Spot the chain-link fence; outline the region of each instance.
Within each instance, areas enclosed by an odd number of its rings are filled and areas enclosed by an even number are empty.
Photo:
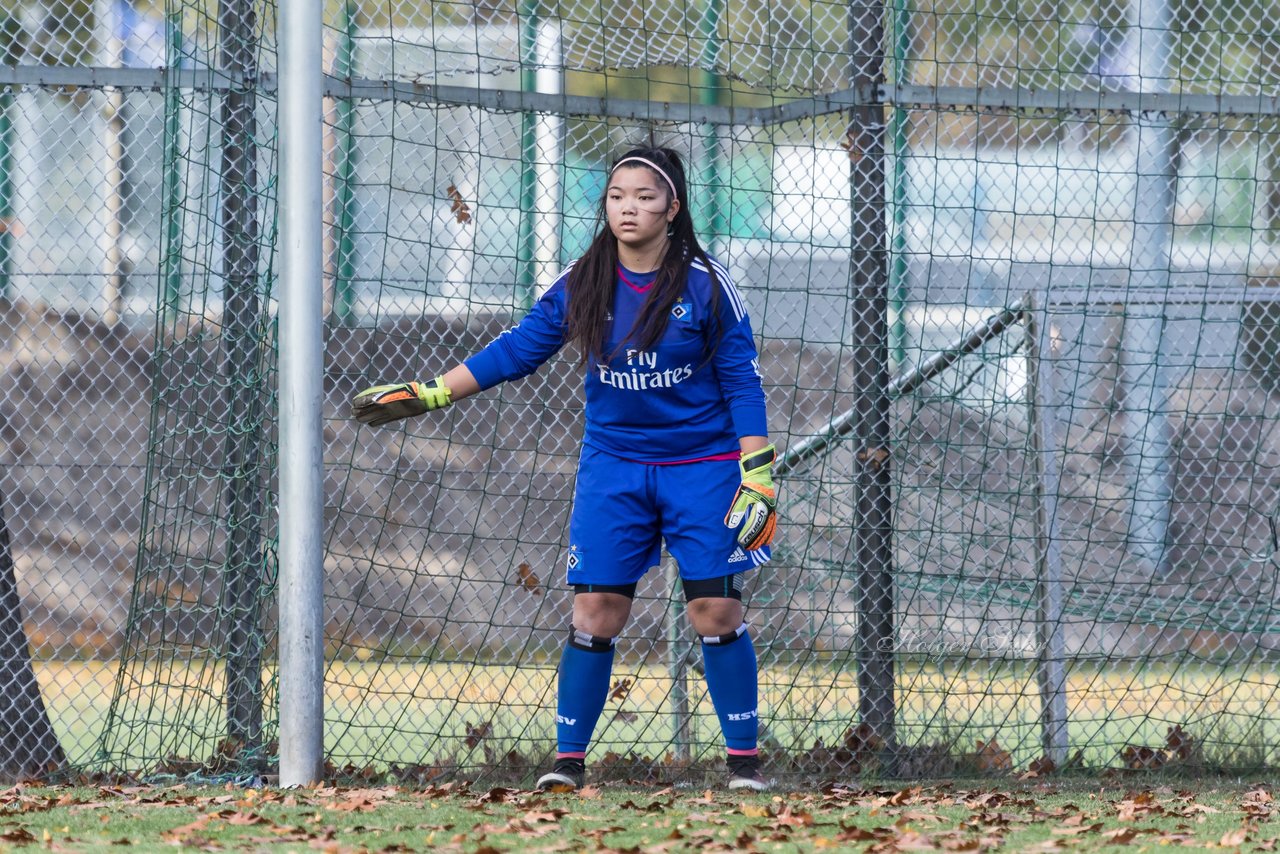
[[[346,416],[350,393],[382,379],[434,376],[509,326],[592,235],[607,161],[628,144],[655,140],[685,153],[698,231],[741,288],[757,334],[784,490],[777,556],[748,582],[749,617],[760,650],[762,747],[774,773],[805,779],[867,773],[934,775],[1060,766],[1269,767],[1275,764],[1277,550],[1280,149],[1275,98],[1280,19],[1266,4],[1151,2],[1055,8],[999,0],[919,7],[812,3],[530,3],[331,5],[326,9],[325,296],[326,751],[335,768],[429,780],[461,770],[524,779],[553,753],[555,669],[572,602],[562,571],[581,419],[581,371],[568,353],[529,378],[395,429],[357,428]],[[262,774],[275,756],[275,313],[276,131],[274,6],[250,2],[142,4],[101,0],[10,10],[0,80],[0,489],[7,546],[0,555],[5,724],[0,766],[16,775],[60,766],[199,776]],[[721,751],[670,559],[642,582],[590,761],[628,775],[694,779]]]

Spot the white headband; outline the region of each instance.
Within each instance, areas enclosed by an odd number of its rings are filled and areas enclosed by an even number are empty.
[[[666,182],[672,191],[672,198],[678,201],[678,193],[673,181],[662,168],[652,161],[643,157],[633,156],[624,158],[616,163],[613,168],[611,175],[622,165],[631,162],[635,162],[640,163],[649,167],[656,171]]]

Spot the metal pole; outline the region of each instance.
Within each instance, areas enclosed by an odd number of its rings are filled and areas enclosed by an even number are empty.
[[[536,191],[534,202],[536,214],[533,238],[534,282],[551,282],[560,270],[559,228],[562,191],[561,175],[564,161],[564,116],[547,114],[538,118],[534,137],[537,156],[535,178]],[[563,92],[563,39],[560,19],[553,19],[539,21],[537,37],[535,83],[538,93],[557,94]]]
[[[219,0],[220,66],[243,81],[223,94],[221,109],[221,235],[223,243],[223,344],[225,360],[226,439],[223,451],[223,476],[226,489],[226,555],[222,597],[228,738],[239,745],[251,764],[261,764],[262,728],[262,654],[264,642],[260,617],[264,554],[261,542],[263,476],[261,472],[264,410],[264,385],[261,336],[265,333],[258,292],[259,244],[256,117],[256,16],[253,0]]]
[[[322,37],[319,10],[307,0],[281,0],[279,122],[281,280],[280,285],[279,373],[280,489],[279,535],[280,785],[307,785],[321,779],[323,758],[323,674],[322,429],[323,380],[322,207]]]
[[[1068,754],[1068,724],[1066,698],[1065,645],[1062,622],[1063,606],[1060,529],[1057,511],[1059,472],[1057,460],[1051,359],[1044,358],[1048,348],[1040,346],[1047,338],[1042,331],[1048,324],[1038,324],[1033,295],[1025,296],[1025,337],[1027,354],[1029,426],[1036,494],[1037,584],[1037,676],[1041,699],[1041,736],[1044,753],[1059,769],[1066,763]]]
[[[354,188],[356,158],[355,137],[353,132],[355,111],[353,99],[337,98],[335,104],[335,191],[334,208],[337,236],[334,264],[334,288],[332,312],[334,325],[345,326],[351,324],[354,308],[355,251],[354,230],[355,207]],[[348,80],[354,72],[354,3],[348,0],[340,5],[339,39],[335,65],[336,76],[340,79]]]
[[[987,342],[1002,334],[1022,317],[1023,305],[1020,300],[1012,305],[986,318],[949,348],[935,352],[911,370],[897,376],[890,382],[888,390],[891,399],[910,393],[943,372],[962,357],[976,351]],[[858,412],[854,409],[849,409],[830,420],[823,429],[803,440],[791,444],[774,465],[774,478],[782,477],[790,474],[803,463],[820,455],[835,441],[851,433],[858,422]]]
[[[884,103],[874,101],[852,108],[848,137],[851,162],[852,228],[852,347],[854,402],[854,544],[857,577],[859,717],[886,749],[886,770],[892,774],[896,749],[895,724],[894,611],[895,607],[892,544],[891,450],[888,333],[888,250],[884,208],[886,192]],[[850,21],[853,87],[871,90],[883,82],[883,6],[880,0],[860,0],[850,6]]]
[[[178,85],[171,80],[165,91],[164,171],[163,176],[163,220],[165,227],[161,249],[160,263],[163,293],[159,328],[163,329],[175,322],[180,306],[182,275],[182,260],[181,247],[184,193],[180,160],[182,128],[181,117],[182,96]],[[182,64],[182,20],[179,13],[168,16],[168,32],[167,65],[173,70]]]
[[[906,237],[906,216],[908,196],[908,181],[907,164],[910,153],[908,129],[909,111],[895,103],[891,113],[894,157],[893,190],[893,230],[890,276],[891,312],[892,318],[890,330],[891,358],[893,366],[902,366],[906,360],[907,331],[904,315],[907,298],[908,267]],[[910,84],[911,13],[904,0],[894,0],[895,57],[894,67],[897,83]]]
[[[1150,570],[1161,575],[1168,567],[1167,545],[1171,495],[1170,473],[1171,433],[1168,417],[1168,380],[1160,345],[1164,328],[1163,297],[1169,286],[1175,183],[1173,150],[1177,140],[1170,119],[1163,114],[1136,114],[1136,139],[1136,188],[1130,288],[1158,299],[1138,299],[1127,306],[1121,362],[1128,462],[1133,478],[1133,500],[1128,532],[1130,551],[1149,562]],[[1144,92],[1167,92],[1173,71],[1168,35],[1171,27],[1169,5],[1165,0],[1132,0],[1130,14],[1137,17],[1131,30],[1141,40],[1138,49],[1138,84]]]
[[[720,173],[720,127],[709,122],[702,136],[702,181],[706,203],[705,231],[708,236],[708,249],[715,255],[722,255],[727,248],[729,225],[725,215],[729,208],[728,201],[724,198],[723,185]],[[700,78],[699,103],[712,106],[719,104],[721,97],[721,77],[715,70],[719,65],[719,23],[722,16],[722,0],[709,0],[701,27],[704,44]]]
[[[12,118],[16,107],[14,91],[6,87],[0,94],[0,299],[9,299],[11,295],[13,260],[13,232],[15,211],[13,170],[16,135]]]
[[[522,114],[521,157],[522,164],[516,271],[516,306],[526,311],[533,306],[536,274],[536,233],[535,229],[537,182],[537,114],[529,111]],[[539,23],[536,0],[520,0],[518,9],[520,76],[521,92],[537,92],[538,39]]]
[[[688,762],[692,753],[691,716],[688,686],[688,665],[692,643],[685,638],[685,605],[679,590],[680,580],[678,567],[673,559],[668,556],[665,562],[666,587],[671,598],[667,613],[668,669],[672,687],[670,692],[672,736],[672,755],[677,762]]]
[[[13,260],[13,230],[15,226],[15,208],[14,155],[17,139],[14,121],[16,106],[15,87],[5,87],[0,93],[0,300],[11,299]],[[0,55],[5,65],[20,63],[22,57],[22,47],[21,43],[22,27],[21,21],[16,16],[6,15],[0,19]]]
[[[123,247],[124,231],[123,221],[125,184],[124,164],[124,100],[123,89],[106,89],[101,112],[103,120],[103,209],[105,220],[101,237],[103,285],[101,318],[109,326],[119,322],[122,307],[126,259]],[[120,27],[111,0],[97,0],[95,11],[100,64],[105,67],[118,67],[122,65],[123,43],[119,33]]]

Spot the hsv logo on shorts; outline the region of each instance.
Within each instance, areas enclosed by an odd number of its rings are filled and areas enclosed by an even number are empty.
[[[574,570],[580,565],[581,559],[576,545],[571,545],[566,563],[568,570]]]

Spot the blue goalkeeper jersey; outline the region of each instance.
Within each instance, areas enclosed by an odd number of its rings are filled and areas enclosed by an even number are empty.
[[[741,297],[724,267],[713,260],[718,299],[712,301],[713,280],[700,260],[691,263],[684,292],[673,307],[664,335],[647,351],[620,338],[632,330],[657,274],[619,270],[604,348],[606,361],[589,360],[586,367],[584,444],[625,459],[653,463],[684,461],[737,452],[739,436],[767,436],[764,393],[749,318]],[[565,340],[566,286],[571,264],[518,324],[505,332],[465,362],[482,389],[531,374],[560,349]],[[709,340],[719,332],[723,336],[708,361]]]

